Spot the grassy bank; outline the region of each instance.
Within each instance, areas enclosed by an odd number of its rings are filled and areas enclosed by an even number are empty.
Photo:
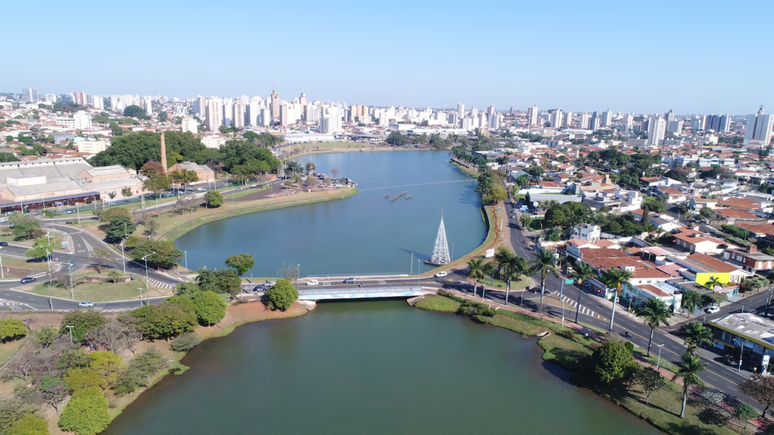
[[[193,214],[186,214],[180,215],[168,212],[162,213],[158,220],[160,224],[159,238],[173,241],[197,227],[206,223],[246,214],[283,208],[316,203],[320,202],[347,198],[355,195],[359,191],[354,188],[344,188],[340,189],[297,194],[292,196],[284,197],[267,198],[253,201],[235,202],[229,202],[216,209],[206,209],[200,210]]]
[[[711,418],[715,410],[707,408],[695,397],[689,397],[685,418],[679,418],[682,396],[682,387],[668,378],[665,388],[654,391],[650,397],[650,405],[645,405],[645,394],[640,386],[635,385],[623,390],[608,389],[596,383],[588,371],[588,361],[595,348],[601,343],[572,328],[564,327],[550,320],[544,320],[524,314],[503,310],[495,310],[491,316],[476,314],[470,314],[475,321],[507,329],[527,337],[535,336],[548,331],[549,335],[539,338],[537,344],[544,350],[543,359],[558,364],[568,370],[575,372],[573,380],[581,386],[592,389],[637,416],[646,420],[659,429],[672,434],[731,434],[740,432],[745,433],[737,422],[720,418]],[[415,307],[425,310],[449,313],[471,312],[469,307],[465,312],[465,305],[471,307],[471,300],[449,294],[447,295],[430,295],[418,301]],[[670,363],[670,370],[677,369]],[[662,358],[662,366],[668,363]]]
[[[453,160],[448,161],[453,165],[458,168],[462,171],[474,178],[477,178],[479,175],[479,171],[475,169],[471,168],[469,168]]]

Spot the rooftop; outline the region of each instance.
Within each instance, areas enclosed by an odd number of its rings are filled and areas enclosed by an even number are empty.
[[[762,344],[767,344],[769,348],[774,349],[774,321],[762,317],[751,313],[734,313],[717,320],[708,322],[711,324],[733,333],[742,337],[758,341]]]

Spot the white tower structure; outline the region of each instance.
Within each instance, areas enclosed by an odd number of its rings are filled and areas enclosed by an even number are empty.
[[[441,220],[432,256],[428,263],[435,265],[442,265],[450,263],[451,261],[447,239],[443,220],[443,216],[441,216]]]

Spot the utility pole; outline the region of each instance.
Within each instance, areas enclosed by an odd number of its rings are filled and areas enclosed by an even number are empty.
[[[152,255],[156,254],[157,253],[153,252],[146,255],[141,259],[145,261],[146,277],[146,297],[149,293],[149,284],[148,265],[147,258]],[[142,297],[140,294],[140,299],[141,305],[142,307]]]
[[[614,289],[614,295],[610,321],[609,326],[609,332],[613,332],[614,321],[615,311],[617,303],[618,296],[618,292]]]
[[[75,300],[74,299],[74,288],[72,278],[72,268],[73,264],[68,262],[63,262],[60,264],[67,264],[68,266],[70,282],[71,294],[71,299]]]
[[[72,328],[73,330],[74,326],[68,325],[65,326],[69,329],[69,333],[71,340],[71,344],[74,344],[72,333]]]
[[[664,344],[659,344],[661,345],[657,345],[659,349],[658,355],[657,366],[656,370],[658,373],[660,366],[661,351]]]
[[[578,295],[577,302],[575,319],[575,323],[578,324],[579,318],[579,312],[581,304],[580,305],[581,299],[582,289],[580,288],[578,288]]]

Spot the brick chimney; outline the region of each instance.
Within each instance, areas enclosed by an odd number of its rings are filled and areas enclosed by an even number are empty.
[[[753,244],[752,244],[747,247],[747,252],[750,253],[756,253],[757,251],[757,246]]]
[[[165,141],[164,132],[161,132],[160,141],[160,149],[161,165],[163,169],[164,176],[168,175],[167,172],[167,161],[166,154]]]

